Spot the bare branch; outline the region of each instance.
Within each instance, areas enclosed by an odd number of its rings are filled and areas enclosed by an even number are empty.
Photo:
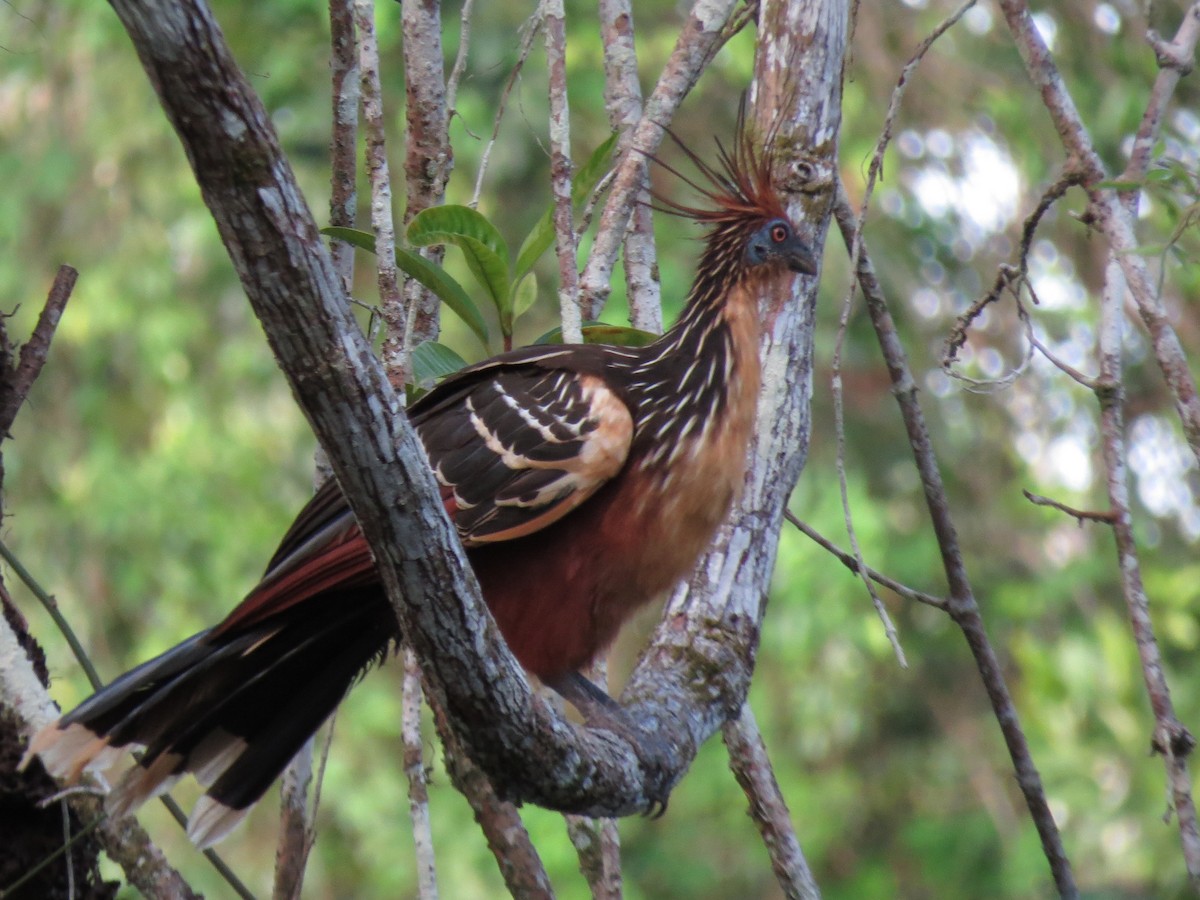
[[[570,149],[569,108],[567,89],[565,16],[562,0],[543,0],[542,10],[548,66],[549,98],[549,131],[551,163],[551,182],[554,201],[554,222],[559,270],[559,298],[563,340],[568,343],[582,343],[582,320],[579,299],[577,262],[577,240],[575,231],[572,197],[572,166]]]
[[[97,833],[105,852],[121,867],[127,880],[146,896],[153,898],[199,898],[131,816],[112,820],[104,815],[102,800],[94,795],[80,792],[70,794],[68,801],[82,822],[90,822],[102,817]],[[27,737],[58,716],[58,709],[37,676],[29,659],[5,617],[0,615],[0,703],[2,710],[18,722],[21,730]]]
[[[1091,219],[1108,241],[1153,344],[1155,359],[1171,392],[1187,440],[1196,459],[1200,462],[1200,397],[1184,353],[1153,280],[1149,277],[1144,260],[1136,251],[1138,246],[1132,213],[1114,190],[1098,187],[1107,180],[1104,166],[1092,143],[1087,130],[1024,0],[1000,0],[999,6],[1030,77],[1050,115],[1068,158],[1083,176],[1089,197]],[[1152,112],[1142,125],[1149,135],[1154,133],[1159,116]],[[1200,6],[1192,4],[1186,18],[1190,20],[1200,15]],[[1194,43],[1194,25],[1185,22],[1187,38]],[[1160,72],[1160,80],[1175,77]]]
[[[450,73],[446,80],[445,97],[445,102],[449,117],[456,113],[457,92],[466,68],[470,45],[471,28],[470,24],[474,6],[474,0],[464,0],[460,13],[459,43],[454,63]]]
[[[1173,41],[1167,42],[1151,29],[1145,37],[1154,50],[1160,71],[1151,92],[1150,99],[1137,132],[1128,164],[1118,180],[1124,182],[1140,182],[1148,172],[1154,145],[1157,140],[1163,117],[1180,79],[1191,71],[1200,35],[1200,2],[1193,2],[1184,17]]]
[[[655,88],[642,111],[642,115],[627,144],[630,149],[618,167],[608,199],[603,210],[589,258],[580,282],[582,309],[587,318],[597,318],[610,292],[612,273],[637,196],[643,190],[647,176],[647,154],[654,154],[661,141],[664,127],[668,126],[680,104],[695,83],[704,67],[728,36],[724,30],[737,0],[696,0],[669,60]]]
[[[412,825],[416,860],[418,896],[423,900],[434,900],[438,897],[437,876],[429,805],[428,780],[423,751],[424,745],[421,732],[421,715],[423,695],[419,662],[409,646],[405,646],[401,653],[404,670],[402,694],[402,741],[404,749],[404,770],[409,789],[409,809]]]
[[[507,80],[497,103],[492,132],[488,141],[482,152],[473,194],[470,204],[472,208],[477,206],[482,193],[483,185],[492,150],[497,140],[509,97],[532,50],[535,39],[543,24],[543,8],[540,3],[538,8],[523,27],[517,58]]]
[[[331,68],[331,92],[332,100],[330,226],[355,227],[357,212],[357,143],[359,99],[360,95],[358,58],[354,23],[353,0],[330,0]],[[341,276],[348,296],[353,287],[354,265],[354,247],[342,241],[336,239],[330,243],[335,267]]]
[[[1015,265],[1002,264],[998,267],[996,277],[990,290],[981,298],[972,303],[966,311],[958,317],[946,341],[942,359],[943,368],[949,369],[950,364],[956,359],[957,353],[966,342],[969,327],[985,308],[998,300],[1004,291],[1011,290],[1020,304],[1020,287],[1028,284],[1028,258],[1038,226],[1043,218],[1070,187],[1082,184],[1081,174],[1073,170],[1068,170],[1044,191],[1034,210],[1024,222]]]
[[[845,465],[844,395],[841,374],[841,361],[857,280],[851,278],[842,306],[832,364],[831,382],[837,450],[836,462],[845,526],[852,551],[857,563],[855,570],[861,578],[901,667],[908,666],[895,626],[883,603],[871,583],[859,544],[850,507]],[[877,179],[882,169],[883,159],[908,81],[934,42],[960,19],[976,0],[967,0],[924,39],[902,70],[896,86],[893,90],[881,133],[871,162],[855,231],[848,241],[851,271],[857,271],[862,248],[862,228]]]
[[[745,703],[738,717],[728,721],[723,728],[723,737],[729,752],[730,766],[738,783],[746,794],[750,807],[749,813],[759,831],[768,852],[775,875],[788,900],[820,900],[820,891],[804,856],[792,825],[789,810],[776,781],[766,748],[750,706]]]
[[[406,99],[405,186],[406,205],[404,220],[406,226],[419,212],[444,202],[445,188],[453,166],[453,154],[448,134],[449,116],[444,69],[441,11],[438,0],[427,2],[406,2],[401,4]],[[405,300],[409,320],[404,338],[406,348],[438,338],[440,299],[412,278],[405,284]],[[422,248],[422,256],[439,263],[444,255],[444,247]],[[393,362],[388,359],[385,345],[384,362],[390,368]],[[395,385],[395,371],[390,369],[389,375]]]
[[[0,438],[8,435],[17,414],[45,363],[54,334],[78,277],[78,272],[69,265],[61,265],[58,270],[42,310],[30,338],[21,348],[18,360],[11,373],[5,371],[0,392]],[[0,340],[4,343],[3,351],[6,368],[11,357],[6,330],[0,322]]]
[[[999,5],[1028,72],[1051,117],[1067,155],[1086,179],[1092,220],[1109,241],[1110,259],[1106,268],[1099,337],[1100,373],[1095,382],[1101,409],[1102,445],[1122,583],[1155,721],[1152,747],[1164,756],[1173,803],[1178,817],[1184,858],[1191,878],[1200,880],[1200,833],[1185,760],[1195,740],[1174,714],[1154,635],[1133,535],[1128,494],[1123,402],[1121,339],[1123,322],[1122,301],[1127,288],[1132,295],[1153,343],[1155,357],[1172,395],[1193,455],[1200,461],[1200,397],[1176,334],[1167,317],[1160,296],[1136,250],[1133,195],[1120,196],[1113,190],[1100,188],[1106,173],[1071,96],[1023,0],[1001,0]],[[1145,171],[1163,109],[1178,79],[1179,61],[1161,72],[1138,133],[1136,151],[1127,170],[1136,175]],[[1200,4],[1192,4],[1181,26],[1177,49],[1193,53],[1200,34]]]
[[[632,3],[628,0],[600,0],[598,7],[604,57],[605,79],[605,101],[610,123],[621,135],[618,147],[620,153],[627,153],[635,128],[642,115],[642,95],[634,43],[634,23]],[[651,208],[642,201],[648,200],[648,173],[645,173],[624,242],[624,267],[631,325],[654,334],[662,332],[661,286],[658,278]]]
[[[619,838],[615,820],[567,815],[566,820],[568,835],[579,857],[581,871],[588,883],[594,900],[619,900],[623,896]]]
[[[1163,756],[1172,806],[1178,821],[1184,860],[1193,881],[1200,879],[1200,837],[1187,760],[1196,743],[1193,735],[1177,718],[1171,698],[1151,618],[1134,535],[1128,489],[1128,460],[1125,439],[1122,332],[1124,324],[1123,300],[1125,295],[1123,272],[1115,259],[1109,259],[1098,336],[1100,367],[1096,392],[1101,414],[1101,441],[1120,578],[1155,724],[1150,747]]]
[[[1078,896],[1073,873],[1035,765],[997,655],[992,647],[968,576],[932,442],[917,397],[917,387],[866,246],[861,246],[855,271],[880,346],[911,444],[949,585],[947,611],[966,637],[1014,766],[1017,777],[1060,894],[1064,897]],[[848,248],[861,239],[861,230],[843,185],[839,184],[834,213]]]
[[[1109,524],[1113,523],[1116,517],[1113,511],[1092,511],[1080,510],[1043,496],[1035,494],[1026,489],[1022,491],[1025,498],[1035,505],[1049,507],[1060,511],[1078,520],[1080,526],[1085,521],[1095,521]]]
[[[408,337],[411,311],[401,292],[395,254],[396,241],[392,207],[392,198],[379,68],[379,58],[374,19],[374,0],[354,0],[354,23],[357,34],[363,123],[365,134],[366,166],[371,188],[371,222],[375,240],[375,254],[379,302],[386,328],[382,349],[384,365],[394,387],[398,388],[408,380],[410,369]]]
[[[272,895],[275,900],[298,900],[301,894],[310,843],[311,825],[308,804],[308,795],[312,780],[313,740],[309,739],[285,769],[280,783],[281,801],[280,830],[277,840],[274,880]]]
[[[441,738],[446,769],[452,783],[470,804],[511,896],[520,900],[553,900],[554,894],[548,875],[515,806],[498,798],[490,781],[464,752],[444,715],[434,708],[434,721]]]

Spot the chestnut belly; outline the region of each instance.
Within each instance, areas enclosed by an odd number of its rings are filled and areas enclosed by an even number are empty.
[[[545,680],[586,666],[611,644],[620,627],[636,610],[665,592],[690,571],[727,511],[735,490],[732,485],[709,482],[704,490],[678,493],[651,475],[627,471],[549,529],[501,544],[477,546],[468,551],[485,599],[515,657],[529,671]]]

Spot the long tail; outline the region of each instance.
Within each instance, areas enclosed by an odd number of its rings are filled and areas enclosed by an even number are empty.
[[[222,626],[200,633],[125,674],[33,738],[22,766],[37,754],[51,775],[74,782],[85,771],[109,769],[124,751],[144,751],[138,763],[121,778],[106,801],[111,813],[126,813],[165,790],[188,771],[207,789],[189,817],[188,835],[197,846],[206,847],[224,838],[243,818],[366,669],[381,659],[398,632],[389,606],[377,587],[325,592],[232,633]]]

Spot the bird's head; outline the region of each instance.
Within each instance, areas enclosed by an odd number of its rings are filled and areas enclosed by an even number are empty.
[[[798,236],[795,229],[786,218],[778,217],[766,221],[753,230],[745,243],[745,262],[753,267],[775,264],[784,265],[794,272],[810,275],[817,274],[817,263],[812,251],[804,240]]]
[[[707,275],[729,283],[740,276],[786,270],[807,275],[817,275],[818,265],[814,253],[790,217],[773,177],[777,161],[770,141],[758,140],[748,125],[744,106],[739,112],[735,138],[729,148],[718,139],[716,165],[704,161],[672,132],[668,133],[700,173],[700,178],[689,178],[656,157],[658,163],[698,192],[706,202],[702,205],[684,204],[656,192],[657,209],[709,226],[700,270]]]

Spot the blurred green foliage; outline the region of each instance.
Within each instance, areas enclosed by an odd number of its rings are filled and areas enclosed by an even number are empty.
[[[82,272],[45,370],[6,447],[6,540],[60,600],[108,678],[217,619],[248,589],[309,490],[313,441],[254,323],[178,145],[112,12],[100,3],[6,5],[0,89],[0,175],[7,213],[0,222],[0,306],[14,335],[27,333],[58,263],[70,262]],[[1057,139],[992,6],[982,4],[937,44],[911,81],[866,234],[905,340],[947,481],[969,568],[1080,883],[1094,897],[1161,897],[1183,892],[1184,874],[1174,823],[1164,824],[1164,767],[1147,752],[1152,724],[1106,531],[1025,502],[1022,487],[1082,508],[1104,508],[1094,399],[1039,358],[1007,389],[974,394],[940,372],[941,347],[952,323],[1013,255],[1021,220],[1064,163]],[[911,666],[899,669],[859,583],[835,560],[791,530],[784,532],[751,698],[806,853],[827,897],[1048,897],[1049,873],[964,641],[943,614],[886,596]],[[386,667],[354,692],[338,717],[305,896],[409,897],[415,885],[398,740],[398,678]],[[1147,586],[1179,716],[1194,729],[1200,721],[1196,474],[1138,325],[1127,335],[1131,466]],[[780,894],[718,740],[706,746],[662,819],[620,823],[629,898],[774,897]],[[856,312],[844,356],[851,503],[867,561],[901,581],[935,594],[945,589],[908,445],[869,326]],[[282,0],[216,2],[216,13],[273,118],[318,218],[327,207],[327,26],[319,4]],[[1064,0],[1037,13],[1110,171],[1119,172],[1157,69],[1140,35],[1148,24],[1173,34],[1180,10],[1157,5],[1149,23],[1107,4]],[[862,3],[847,74],[841,174],[857,195],[901,64],[950,7],[945,3]],[[1083,195],[1070,192],[1042,226],[1030,265],[1042,305],[1032,309],[1038,334],[1071,364],[1090,372],[1104,246],[1078,219]],[[1162,169],[1142,210],[1143,245],[1167,245],[1165,295],[1191,348],[1200,342],[1194,236],[1176,234],[1194,204],[1200,121],[1195,80],[1183,80],[1163,128]],[[544,73],[537,51],[518,84],[484,183],[481,210],[516,247],[549,206]],[[528,4],[476,3],[467,73],[452,130],[456,159],[448,201],[467,203]],[[843,544],[827,376],[846,279],[843,250],[831,237],[820,307],[814,429],[809,465],[791,505],[799,516]],[[445,897],[497,897],[502,884],[464,801],[452,791],[431,747],[433,825]],[[729,133],[751,67],[753,35],[740,34],[713,63],[675,127],[702,154]],[[601,58],[592,5],[568,2],[572,131],[578,160],[606,140]],[[1021,362],[1024,340],[1010,303],[992,308],[974,327],[960,369],[975,378],[998,378]],[[270,798],[220,850],[258,892],[269,892],[276,815]],[[561,817],[531,808],[525,817],[561,897],[587,897]],[[397,6],[378,7],[394,171],[400,168],[404,96]],[[677,4],[649,1],[636,6],[643,79],[651,85],[682,24]],[[694,232],[673,226],[660,229],[660,267],[669,317],[678,310],[695,254]],[[219,897],[228,892],[159,808],[141,816],[197,888]],[[18,598],[47,647],[63,706],[81,700],[87,684],[44,616],[23,593]],[[556,326],[554,261],[536,267],[541,298],[517,324],[517,345]],[[443,340],[469,360],[479,345],[459,320],[447,316]],[[458,4],[445,4],[447,54],[457,51]],[[356,297],[372,302],[371,259],[361,256]],[[620,272],[605,320],[625,324]],[[640,636],[617,647],[615,669],[628,668]],[[459,255],[446,264],[461,284],[473,283]]]

